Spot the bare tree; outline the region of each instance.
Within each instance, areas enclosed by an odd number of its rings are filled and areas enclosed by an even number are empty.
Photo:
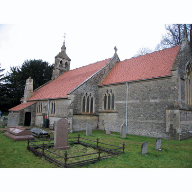
[[[192,41],[192,25],[190,24],[174,24],[170,25],[165,25],[165,29],[166,27],[167,34],[162,36],[162,39],[159,45],[158,44],[155,50],[158,50],[164,48],[168,48],[174,46],[179,45],[183,42],[184,36],[186,36],[191,45]],[[192,48],[192,45],[191,46]]]
[[[145,54],[153,52],[151,49],[142,47],[143,48],[140,48],[138,52],[133,56],[135,57],[139,57],[137,56],[145,55]]]

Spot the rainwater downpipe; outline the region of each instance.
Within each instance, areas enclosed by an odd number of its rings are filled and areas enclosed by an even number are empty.
[[[126,105],[126,134],[128,134],[128,89],[129,85],[127,81],[126,83],[127,92]]]
[[[49,119],[49,112],[50,104],[50,100],[48,98],[47,102],[48,100],[48,104],[47,115],[47,119]]]

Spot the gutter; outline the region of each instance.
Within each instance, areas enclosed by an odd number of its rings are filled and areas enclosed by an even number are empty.
[[[159,79],[164,78],[168,78],[173,76],[174,75],[170,75],[166,76],[156,77],[145,79],[134,80],[122,82],[113,83],[109,84],[99,85],[99,87],[102,87],[111,85],[115,85],[127,83],[137,82],[151,80]]]
[[[50,100],[48,98],[47,102],[48,100],[48,104],[47,115],[47,119],[49,119],[49,112],[50,104]]]

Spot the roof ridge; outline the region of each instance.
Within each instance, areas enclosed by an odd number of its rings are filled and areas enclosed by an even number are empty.
[[[73,70],[81,68],[86,67],[90,65],[96,64],[97,63],[102,62],[106,60],[110,59],[112,58],[107,58],[109,59],[106,59],[92,63],[82,66],[76,68],[68,71],[69,73],[69,71],[73,71]]]
[[[182,45],[180,44],[181,45],[176,45],[172,47],[166,48],[159,50],[157,50],[153,52],[144,54],[144,55],[135,56],[134,58],[134,56],[128,59],[123,60],[122,62],[128,60],[132,59],[137,58],[151,54],[153,54],[157,52],[160,52],[165,50],[174,48]]]

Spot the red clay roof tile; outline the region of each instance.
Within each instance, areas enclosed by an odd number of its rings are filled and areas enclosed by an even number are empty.
[[[105,66],[110,59],[107,59],[102,61],[82,67],[66,72],[59,77],[55,80],[54,80],[42,87],[41,87],[33,92],[33,96],[28,100],[50,99],[53,98],[63,98],[67,97],[67,94],[75,88],[82,83],[92,75]]]
[[[170,48],[148,54],[123,61],[121,61],[114,66],[114,67],[100,84],[101,85],[113,84],[123,82],[139,80],[165,76],[171,75],[171,69],[176,57],[179,50],[180,46],[177,46]]]
[[[35,103],[36,102],[29,102],[25,103],[22,103],[8,110],[11,111],[19,111]]]

